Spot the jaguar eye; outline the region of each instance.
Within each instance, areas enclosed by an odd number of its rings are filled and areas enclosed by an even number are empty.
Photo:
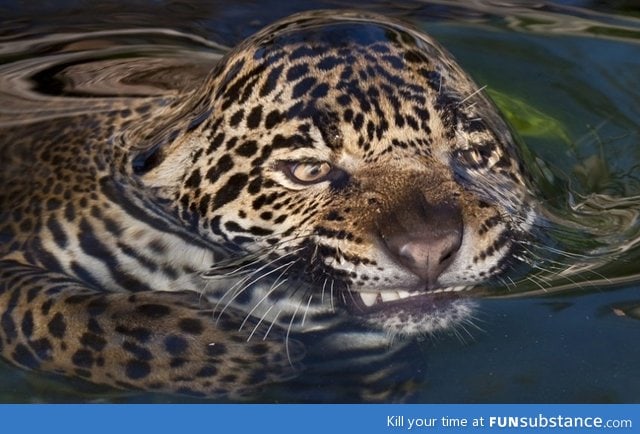
[[[326,162],[313,162],[299,163],[293,162],[295,163],[288,163],[286,172],[293,181],[303,184],[311,184],[321,182],[327,179],[327,176],[332,172],[332,165]]]

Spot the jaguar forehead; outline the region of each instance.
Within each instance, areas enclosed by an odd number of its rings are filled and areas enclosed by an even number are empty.
[[[277,146],[312,147],[318,143],[311,138],[314,132],[309,130],[312,125],[322,136],[320,142],[333,150],[349,145],[358,156],[389,152],[390,147],[407,148],[418,154],[438,153],[442,155],[449,153],[460,123],[474,123],[475,137],[471,134],[464,139],[468,141],[494,140],[483,124],[473,105],[463,106],[461,101],[475,92],[476,87],[437,43],[423,35],[372,14],[366,22],[353,19],[317,22],[312,19],[295,25],[270,27],[229,55],[222,71],[216,72],[217,90],[212,100],[218,107],[217,113],[226,113],[226,123],[233,128],[275,129],[296,140],[280,141]],[[289,131],[283,123],[298,121]],[[489,104],[483,98],[479,98],[482,106]]]

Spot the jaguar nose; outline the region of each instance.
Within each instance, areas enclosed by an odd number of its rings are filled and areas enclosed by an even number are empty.
[[[435,286],[439,277],[448,267],[453,262],[456,253],[459,249],[461,244],[461,231],[454,230],[428,234],[417,234],[412,236],[408,239],[405,237],[398,237],[390,239],[387,243],[387,245],[394,255],[396,260],[402,265],[418,276],[431,287]]]
[[[463,230],[462,219],[460,210],[457,206],[433,207],[419,220],[414,217],[410,219],[396,218],[394,222],[395,229],[384,232],[382,237],[389,253],[395,261],[419,277],[431,288],[438,286],[438,279],[454,260],[462,242]]]

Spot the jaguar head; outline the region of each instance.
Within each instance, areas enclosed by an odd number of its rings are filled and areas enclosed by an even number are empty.
[[[463,290],[497,280],[520,262],[518,254],[536,217],[518,150],[511,133],[493,105],[443,48],[428,36],[399,23],[370,14],[350,13],[336,18],[318,12],[276,23],[239,46],[222,60],[204,86],[191,98],[199,98],[198,109],[187,116],[191,122],[150,173],[159,179],[171,172],[171,190],[180,218],[207,239],[225,249],[238,269],[253,272],[241,294],[220,293],[214,296],[248,304],[245,310],[262,315],[285,297],[296,311],[327,308],[327,300],[372,326],[403,334],[423,333],[446,328],[469,317],[471,309]]]

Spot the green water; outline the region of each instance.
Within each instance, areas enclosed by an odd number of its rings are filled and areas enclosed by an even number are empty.
[[[533,275],[482,298],[475,328],[458,336],[435,336],[425,340],[416,356],[426,381],[413,400],[417,402],[640,402],[640,376],[637,371],[640,354],[640,222],[640,12],[622,1],[617,12],[589,2],[508,6],[468,5],[464,2],[403,2],[395,6],[374,2],[361,7],[409,20],[438,39],[499,105],[532,155],[530,163],[539,178],[546,216],[558,225],[548,234],[562,252],[551,251]],[[84,91],[88,98],[66,105],[64,111],[92,109],[103,95],[122,95],[121,70],[112,61],[142,65],[150,72],[138,81],[147,87],[127,83],[126,92],[161,93],[168,87],[184,87],[205,73],[225,49],[267,23],[303,8],[300,4],[235,2],[231,5],[215,2],[151,2],[143,6],[102,5],[62,2],[42,7],[15,5],[0,6],[0,16],[7,17],[0,27],[0,122],[12,123],[47,103],[47,96]],[[69,401],[163,402],[180,398],[130,394],[121,395],[78,382],[40,376],[0,365],[0,402]],[[52,81],[47,78],[59,64],[77,63],[75,81]],[[35,88],[25,89],[19,83],[36,68],[44,71]],[[311,2],[305,8],[341,7],[337,3]]]

